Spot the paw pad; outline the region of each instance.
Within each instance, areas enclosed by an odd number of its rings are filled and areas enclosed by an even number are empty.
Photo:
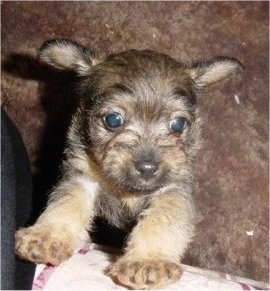
[[[181,278],[182,272],[181,268],[177,264],[165,261],[153,261],[147,260],[143,261],[127,262],[123,259],[119,259],[119,261],[112,265],[109,271],[109,273],[115,281],[125,286],[130,287],[134,289],[157,289],[165,286],[175,282]]]
[[[66,230],[58,231],[60,230],[53,227],[38,225],[18,230],[15,235],[15,249],[16,253],[20,258],[31,261],[35,263],[39,263],[57,265],[71,256],[74,248],[73,237]]]

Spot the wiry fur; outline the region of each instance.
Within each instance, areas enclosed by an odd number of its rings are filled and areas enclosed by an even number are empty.
[[[239,73],[242,69],[240,63],[234,59],[222,57],[198,64],[188,65],[179,62],[166,55],[150,51],[140,51],[132,50],[100,58],[78,44],[67,40],[55,40],[47,42],[41,49],[40,56],[45,62],[59,69],[74,70],[82,77],[79,86],[80,104],[74,116],[67,139],[66,158],[63,162],[63,176],[53,192],[47,208],[33,227],[19,230],[16,234],[16,250],[18,255],[33,262],[58,264],[71,255],[75,247],[88,238],[87,233],[95,216],[102,216],[118,228],[133,228],[126,245],[124,255],[110,267],[109,273],[116,281],[133,288],[158,288],[175,281],[181,277],[180,260],[193,236],[196,218],[192,195],[194,184],[192,164],[200,145],[200,120],[196,102],[196,95],[201,88]],[[104,116],[111,112],[119,112],[125,121],[123,128],[111,130],[104,125]],[[158,170],[148,180],[136,170],[135,163],[148,160],[158,165]],[[170,121],[179,116],[186,118],[186,126],[182,133],[173,133],[169,127]]]

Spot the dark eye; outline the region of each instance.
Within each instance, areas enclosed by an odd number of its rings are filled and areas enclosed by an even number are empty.
[[[120,114],[116,112],[112,112],[105,116],[103,120],[104,120],[105,125],[110,129],[116,129],[122,126],[124,122],[123,118]]]
[[[182,133],[185,128],[187,124],[186,118],[182,117],[177,117],[170,122],[170,127],[171,131],[176,133],[178,132]]]

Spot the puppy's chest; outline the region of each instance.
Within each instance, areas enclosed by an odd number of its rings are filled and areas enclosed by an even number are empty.
[[[104,192],[100,192],[98,196],[99,196],[96,204],[97,216],[100,216],[104,218],[111,224],[119,228],[124,229],[128,229],[134,226],[136,223],[140,214],[143,210],[149,206],[149,199],[146,197],[140,197],[118,198],[114,196],[109,193]]]

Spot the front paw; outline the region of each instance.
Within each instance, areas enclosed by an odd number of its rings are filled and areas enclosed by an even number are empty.
[[[129,287],[133,289],[158,289],[173,283],[179,280],[182,274],[182,270],[180,266],[174,263],[167,261],[146,260],[130,261],[121,258],[109,268],[108,273],[116,282]]]
[[[64,228],[57,227],[45,225],[35,225],[30,227],[21,229],[16,232],[15,237],[15,250],[17,255],[21,258],[35,263],[39,263],[57,265],[71,256],[73,252],[74,248],[74,239],[71,233]]]

